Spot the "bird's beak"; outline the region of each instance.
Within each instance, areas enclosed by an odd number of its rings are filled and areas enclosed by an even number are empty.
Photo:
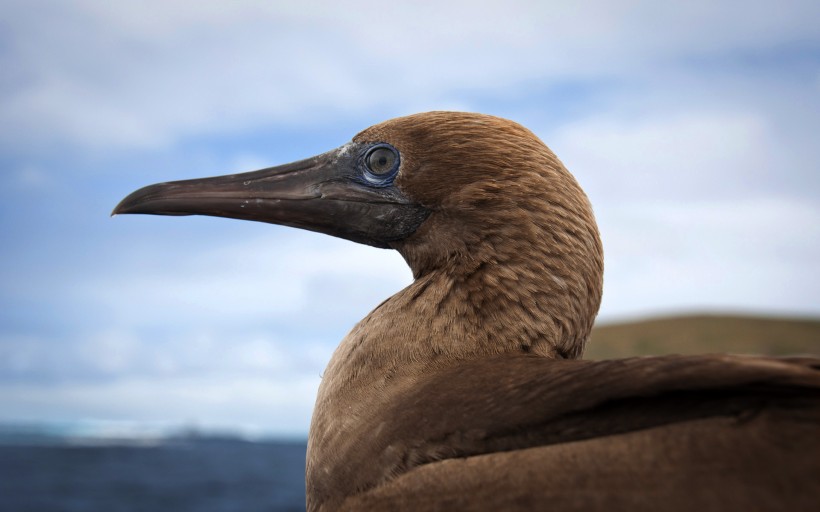
[[[162,215],[206,215],[258,221],[295,227],[323,233],[382,248],[389,248],[391,242],[403,239],[416,230],[429,214],[427,209],[409,199],[394,185],[373,186],[362,177],[361,160],[365,148],[361,144],[351,143],[338,149],[301,161],[247,173],[154,184],[131,193],[117,205],[111,215],[136,213]]]

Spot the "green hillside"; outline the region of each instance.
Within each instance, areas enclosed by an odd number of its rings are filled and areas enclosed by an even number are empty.
[[[717,315],[687,315],[621,323],[603,324],[595,327],[585,353],[585,359],[605,359],[644,355],[722,353],[777,355],[809,354],[820,356],[820,319],[795,319],[772,317]]]

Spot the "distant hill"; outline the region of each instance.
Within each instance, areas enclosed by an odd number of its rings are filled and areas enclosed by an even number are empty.
[[[777,355],[807,354],[820,356],[820,319],[795,319],[772,317],[720,315],[687,315],[621,323],[602,324],[594,328],[584,356],[587,359],[605,359],[645,355],[723,353]]]

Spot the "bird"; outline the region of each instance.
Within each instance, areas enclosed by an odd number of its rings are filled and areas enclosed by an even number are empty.
[[[322,377],[309,432],[306,466],[306,504],[309,511],[352,510],[815,510],[820,497],[820,359],[812,357],[772,357],[714,354],[695,356],[670,355],[594,361],[581,358],[601,302],[604,264],[602,244],[590,201],[563,163],[533,132],[513,121],[478,113],[435,111],[394,118],[367,128],[339,148],[296,162],[247,173],[153,184],[131,193],[117,205],[112,214],[205,215],[264,222],[309,230],[400,253],[413,273],[412,283],[374,308],[337,346]]]

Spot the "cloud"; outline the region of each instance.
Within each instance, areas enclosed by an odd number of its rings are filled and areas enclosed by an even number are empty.
[[[660,201],[673,198],[700,199],[710,196],[728,197],[749,192],[750,188],[765,188],[773,178],[772,151],[764,119],[750,112],[707,112],[665,113],[635,120],[615,119],[584,120],[566,126],[553,136],[553,146],[560,149],[561,158],[573,171],[590,177],[589,190],[596,195],[594,204],[625,203],[644,200]]]
[[[123,327],[134,328],[155,324],[218,325],[223,318],[236,323],[258,325],[265,322],[304,321],[307,329],[319,310],[326,325],[336,325],[364,315],[361,304],[374,305],[411,282],[410,272],[399,255],[391,251],[383,251],[339,240],[332,241],[320,236],[281,228],[273,232],[242,240],[231,239],[227,244],[213,243],[197,248],[170,239],[168,246],[156,242],[152,249],[134,252],[133,257],[102,274],[98,272],[66,284],[66,294],[98,311],[104,311],[107,318]],[[345,290],[344,300],[328,292],[329,288]],[[168,259],[168,250],[182,256]]]
[[[287,124],[322,121],[377,109],[395,114],[462,103],[465,91],[514,91],[525,84],[608,79],[630,82],[643,79],[658,69],[685,66],[689,60],[816,40],[813,21],[819,13],[815,2],[790,2],[788,7],[734,2],[676,4],[660,6],[623,1],[556,4],[522,1],[507,3],[432,2],[389,6],[369,1],[340,4],[289,2],[198,2],[195,9],[184,0],[127,4],[86,0],[69,7],[58,2],[43,6],[18,1],[7,7],[16,23],[9,26],[7,68],[13,72],[0,105],[4,126],[0,141],[8,150],[25,146],[44,151],[51,144],[74,144],[91,149],[166,147],[187,136],[262,128],[272,123]],[[40,16],[45,8],[55,15]]]
[[[81,417],[99,423],[121,422],[126,424],[179,426],[190,425],[209,430],[239,430],[260,434],[294,435],[306,432],[319,381],[317,377],[310,378],[280,379],[275,376],[264,378],[255,376],[225,380],[215,380],[208,378],[158,378],[138,379],[124,378],[103,386],[95,383],[71,383],[54,386],[22,384],[0,386],[0,403],[5,404],[0,414],[0,421],[57,423],[69,418]]]
[[[0,380],[6,383],[48,383],[94,382],[105,385],[126,378],[212,378],[215,382],[253,376],[288,375],[319,377],[321,366],[329,357],[336,340],[312,340],[308,337],[299,338],[299,343],[288,343],[270,332],[254,327],[242,329],[220,329],[207,326],[186,328],[177,332],[152,338],[142,337],[134,330],[121,330],[104,325],[86,334],[66,336],[58,340],[34,336],[5,336],[0,339],[0,352],[5,356],[0,363]]]
[[[559,3],[420,2],[387,6],[382,2],[239,2],[165,0],[134,3],[6,1],[0,41],[0,164],[4,170],[2,252],[4,257],[0,349],[0,420],[103,419],[120,429],[134,422],[252,426],[283,431],[305,430],[320,374],[338,340],[376,304],[408,283],[411,277],[399,255],[295,230],[209,219],[106,218],[111,207],[130,187],[155,181],[261,168],[333,140],[339,143],[359,129],[395,115],[437,108],[478,110],[516,119],[540,134],[590,193],[605,241],[607,264],[603,319],[691,308],[755,309],[818,314],[816,261],[820,260],[818,144],[817,2],[687,2],[673,5],[624,1]]]
[[[135,249],[111,267],[89,266],[80,272],[51,281],[47,296],[39,300],[32,327],[23,335],[6,322],[0,334],[0,388],[15,389],[26,396],[10,399],[9,418],[57,420],[65,410],[55,405],[62,400],[75,400],[75,415],[109,419],[97,402],[80,411],[81,400],[70,393],[83,394],[96,386],[138,395],[150,403],[149,394],[160,394],[161,386],[150,382],[161,381],[171,396],[190,381],[201,382],[189,390],[192,395],[221,385],[232,390],[236,382],[250,383],[275,397],[299,382],[298,397],[290,396],[284,405],[275,400],[269,405],[284,415],[299,413],[304,427],[322,371],[336,345],[360,317],[411,281],[409,272],[398,254],[340,241],[327,243],[317,235],[285,229],[265,235],[224,244],[211,242],[201,249],[185,241],[171,239],[167,248],[157,239],[150,250]],[[201,412],[192,405],[172,409],[185,412],[202,424],[228,418],[225,412],[209,421],[208,397],[198,397]],[[242,397],[235,398],[236,420],[251,415],[261,397]],[[256,426],[281,430],[283,421],[273,420]],[[48,396],[47,390],[58,386],[62,392]],[[102,402],[109,392],[93,391]],[[159,419],[159,412],[152,413],[152,421]],[[182,253],[169,258],[169,251]]]
[[[647,303],[655,313],[685,310],[744,310],[813,315],[817,313],[819,279],[811,269],[820,254],[820,247],[816,242],[820,234],[820,204],[783,198],[719,201],[649,202],[625,206],[610,213],[609,223],[602,226],[606,251],[607,272],[602,317],[608,319],[645,314]]]
[[[820,256],[820,205],[814,197],[801,197],[803,190],[813,188],[811,169],[798,166],[783,169],[781,152],[799,154],[803,148],[786,144],[772,135],[779,132],[766,111],[711,111],[668,112],[631,118],[617,114],[578,121],[550,134],[564,161],[578,175],[593,200],[606,249],[606,291],[601,312],[603,320],[640,314],[650,303],[655,311],[723,309],[749,309],[811,314],[818,304],[817,285],[811,262]]]

